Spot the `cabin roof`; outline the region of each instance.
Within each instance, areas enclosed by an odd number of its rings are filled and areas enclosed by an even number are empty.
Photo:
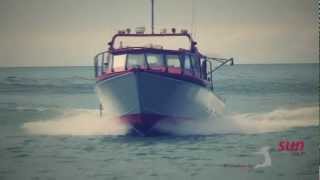
[[[167,49],[163,49],[148,47],[125,47],[127,48],[115,49],[111,51],[110,52],[115,55],[120,54],[127,54],[131,53],[135,54],[146,53],[151,53],[168,54],[178,54],[195,53],[189,50],[183,49],[175,50]]]
[[[196,44],[198,43],[193,40],[191,35],[189,33],[185,32],[181,33],[172,33],[152,34],[135,34],[121,33],[115,34],[112,38],[112,40],[108,43],[109,47],[109,51],[115,52],[119,50],[124,50],[135,49],[140,48],[140,49],[144,48],[145,49],[149,49],[145,47],[136,47],[122,48],[118,49],[114,47],[115,42],[117,38],[122,37],[185,37],[189,40],[190,44],[190,51],[194,52],[197,51]],[[182,52],[179,50],[168,50],[170,49],[166,50],[165,51],[174,51],[177,53]],[[148,48],[151,49],[156,49],[154,48]],[[162,48],[162,51],[164,51],[164,50]]]

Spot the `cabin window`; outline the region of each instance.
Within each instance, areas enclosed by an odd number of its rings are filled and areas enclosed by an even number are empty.
[[[195,69],[199,69],[200,67],[198,59],[196,56],[191,56],[192,64]]]
[[[182,73],[181,64],[180,60],[178,55],[166,55],[167,63],[167,69],[169,73],[177,74],[181,74]]]
[[[125,70],[126,59],[126,55],[124,54],[122,55],[114,55],[113,58],[113,65],[112,67],[114,71],[120,71]]]
[[[191,60],[189,55],[185,55],[184,64],[184,69],[191,72],[192,70]]]
[[[206,79],[207,79],[207,63],[206,58],[202,58],[200,59],[201,67],[201,78]]]
[[[128,69],[133,68],[144,68],[145,66],[145,58],[144,54],[129,54],[128,56],[127,67]]]
[[[167,67],[170,68],[170,67],[177,68],[181,68],[180,60],[178,55],[168,55],[166,56],[167,62]]]
[[[151,67],[163,67],[164,65],[163,58],[161,54],[148,54],[146,55],[147,59],[147,62],[150,68]]]
[[[147,53],[146,58],[148,64],[148,68],[149,68],[153,70],[161,71],[165,71],[166,70],[163,56],[162,54],[148,54]]]
[[[196,76],[200,77],[200,64],[198,63],[200,63],[198,58],[197,57],[197,56],[192,55],[191,58],[193,69]]]

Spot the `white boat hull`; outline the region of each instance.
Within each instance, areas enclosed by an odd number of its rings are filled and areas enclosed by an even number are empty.
[[[157,130],[155,124],[164,119],[167,123],[171,121],[175,123],[184,120],[194,120],[207,119],[223,112],[224,108],[224,103],[209,89],[198,84],[182,80],[153,73],[140,71],[130,72],[103,80],[99,81],[96,86],[96,89],[103,108],[103,113],[115,119],[123,120],[140,133],[144,134],[149,133],[150,130]]]

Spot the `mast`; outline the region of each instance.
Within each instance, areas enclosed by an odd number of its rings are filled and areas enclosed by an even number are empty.
[[[154,0],[151,0],[151,29],[153,35],[154,33]]]

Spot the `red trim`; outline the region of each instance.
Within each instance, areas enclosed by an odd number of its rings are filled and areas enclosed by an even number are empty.
[[[109,79],[113,77],[114,77],[132,72],[146,72],[159,75],[160,76],[164,76],[180,80],[198,84],[205,87],[210,83],[207,81],[187,74],[185,75],[178,72],[162,72],[158,70],[146,69],[129,69],[131,70],[117,72],[102,74],[102,75],[97,77],[97,81],[101,81]]]
[[[157,123],[158,122],[163,119],[167,117],[166,116],[155,114],[148,114],[142,113],[140,114],[131,114],[125,115],[120,117],[120,121],[131,126],[137,131],[140,133],[145,134],[149,132]]]
[[[183,73],[185,75],[189,76],[193,76],[192,70],[189,70],[185,69]]]
[[[120,72],[125,71],[125,68],[123,67],[119,67],[117,68],[113,68],[113,71],[116,72]]]
[[[149,66],[150,70],[158,72],[165,72],[166,70],[166,68],[162,66],[150,66],[150,68]]]
[[[180,75],[182,73],[182,69],[181,68],[171,67],[166,68],[168,69],[168,73]]]
[[[121,122],[127,124],[131,126],[137,131],[141,133],[146,134],[150,132],[150,131],[158,122],[163,121],[170,121],[170,123],[178,123],[179,121],[190,120],[192,120],[190,118],[186,118],[169,116],[159,114],[143,113],[138,113],[136,114],[129,114],[119,117],[120,121]]]
[[[121,72],[116,72],[103,74],[97,77],[96,80],[99,81],[100,81],[112,78],[113,77],[114,77],[125,74],[129,73],[129,71],[119,71]]]

